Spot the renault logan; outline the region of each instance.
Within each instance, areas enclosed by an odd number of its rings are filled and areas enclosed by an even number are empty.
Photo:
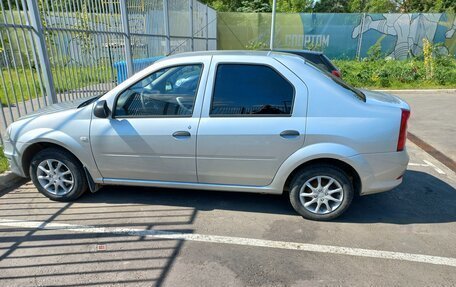
[[[337,217],[348,208],[355,194],[364,195],[390,190],[400,184],[408,163],[408,156],[405,149],[406,129],[410,107],[403,101],[389,94],[354,89],[337,78],[322,72],[298,56],[280,52],[215,51],[188,53],[164,58],[132,77],[104,95],[81,102],[73,102],[56,105],[19,119],[8,128],[5,143],[5,153],[9,160],[12,171],[23,177],[30,177],[40,192],[52,200],[73,201],[89,189],[94,192],[104,185],[124,185],[279,194],[286,193],[294,209],[305,218],[316,220],[329,220]]]

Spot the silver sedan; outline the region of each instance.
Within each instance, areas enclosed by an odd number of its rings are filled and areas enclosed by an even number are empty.
[[[355,89],[336,78],[322,72],[300,57],[291,54],[274,52],[215,51],[187,53],[165,58],[135,75],[104,95],[83,101],[58,104],[22,118],[8,127],[5,144],[5,153],[9,160],[12,171],[23,177],[30,177],[40,192],[52,200],[69,201],[77,199],[87,190],[95,192],[103,185],[124,185],[279,194],[288,193],[292,205],[299,214],[308,219],[325,220],[336,218],[348,208],[355,194],[363,195],[390,190],[400,184],[408,163],[405,147],[407,121],[410,114],[410,107],[399,98],[383,93]]]

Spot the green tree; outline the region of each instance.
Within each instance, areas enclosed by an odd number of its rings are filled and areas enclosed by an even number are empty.
[[[349,11],[354,13],[367,12],[373,13],[377,13],[396,12],[397,10],[397,5],[390,0],[350,0],[349,3]]]
[[[220,12],[233,12],[237,11],[238,8],[242,6],[242,4],[241,4],[243,0],[200,0],[202,3],[207,4],[212,7],[216,10]]]
[[[456,13],[456,0],[277,0],[277,11],[282,12],[319,12],[323,13],[364,12],[378,13],[397,12],[449,12]],[[238,11],[247,11],[251,12],[257,10],[262,12],[266,9],[264,4],[269,4],[270,8],[272,5],[272,0],[252,0],[248,1],[242,0],[199,0],[209,5],[218,11],[229,11],[233,12]],[[61,0],[64,1],[71,1],[69,0]]]
[[[277,11],[280,12],[288,12],[297,13],[308,12],[312,12],[313,6],[313,1],[311,0],[280,0],[282,1],[277,1]]]
[[[456,1],[452,0],[394,0],[400,12],[406,13],[417,12],[456,12]]]
[[[314,7],[313,12],[328,13],[343,13],[350,12],[349,9],[349,5],[348,0],[321,0],[318,2],[316,2]]]
[[[253,12],[258,13],[267,12],[271,12],[271,7],[268,2],[270,2],[267,0],[255,0],[251,1],[242,1],[241,6],[235,10],[238,12]]]

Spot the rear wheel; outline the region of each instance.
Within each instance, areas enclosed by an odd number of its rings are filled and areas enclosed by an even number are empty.
[[[87,189],[87,183],[83,168],[79,161],[70,153],[60,149],[52,148],[48,148],[37,153],[32,159],[30,167],[30,175],[34,184],[41,193],[52,200],[59,201],[72,201],[80,197]]]
[[[341,169],[335,166],[321,164],[310,166],[295,175],[291,182],[289,195],[291,204],[300,215],[307,219],[316,220],[330,220],[336,218],[346,211],[352,201],[354,193],[353,185],[347,174]]]

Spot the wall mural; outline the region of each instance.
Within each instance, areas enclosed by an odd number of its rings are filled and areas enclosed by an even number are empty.
[[[416,56],[422,54],[423,44],[423,39],[426,39],[434,43],[439,42],[435,39],[439,25],[446,22],[441,20],[446,14],[427,14],[422,13],[418,14],[382,14],[382,18],[376,20],[369,14],[365,16],[364,21],[361,18],[361,23],[353,29],[352,38],[359,38],[361,33],[365,33],[372,29],[386,35],[396,37],[393,51],[387,56],[397,59],[404,59],[411,55]],[[445,39],[452,39],[456,28],[456,17],[445,33]],[[443,45],[439,47],[439,52],[446,55],[450,53],[449,47]]]
[[[443,54],[456,56],[456,18],[454,14],[438,13],[382,14],[371,14],[343,13],[339,14],[323,13],[288,13],[286,14],[277,14],[276,25],[276,34],[274,46],[277,48],[308,49],[322,50],[331,58],[353,59],[359,56],[361,58],[366,57],[369,49],[376,43],[380,43],[383,55],[397,59],[403,59],[410,57],[422,55],[423,39],[428,39],[431,43],[438,44],[438,51]],[[218,49],[264,48],[269,46],[271,14],[267,13],[227,13],[218,13]]]

